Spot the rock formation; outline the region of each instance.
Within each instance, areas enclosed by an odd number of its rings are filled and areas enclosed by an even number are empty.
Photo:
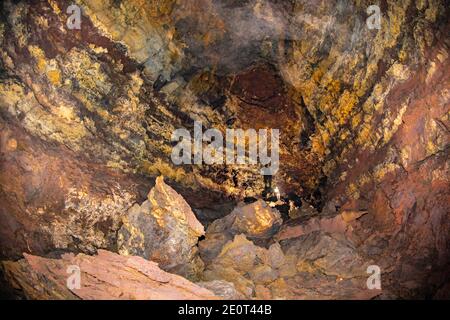
[[[198,238],[204,234],[204,229],[185,200],[169,186],[165,184],[162,175],[156,179],[155,186],[150,190],[147,200],[140,206],[135,204],[123,218],[123,224],[119,231],[118,238],[118,250],[121,255],[137,255],[156,262],[165,270],[186,276],[194,277],[202,268],[202,262],[198,257],[197,246]]]
[[[59,259],[49,259],[25,254],[23,259],[16,262],[2,262],[7,278],[13,286],[22,289],[28,299],[97,299],[108,300],[112,299],[155,300],[171,299],[175,300],[196,299],[215,299],[219,298],[210,291],[192,283],[182,277],[165,272],[158,267],[156,263],[136,256],[123,256],[107,251],[99,250],[98,255],[90,256],[83,254],[65,254]],[[69,277],[79,270],[79,285]]]
[[[268,249],[257,246],[243,235],[239,235],[224,245],[219,254],[207,267],[204,273],[204,279],[211,280],[223,279],[233,283],[237,290],[247,298],[268,299],[368,299],[381,295],[381,290],[369,290],[366,285],[367,277],[366,270],[371,261],[362,257],[352,243],[342,235],[337,233],[331,234],[318,231],[305,236],[283,241],[281,245],[274,242]]]
[[[441,298],[450,296],[449,143],[450,116],[449,7],[445,0],[379,1],[381,27],[373,28],[367,24],[369,1],[185,0],[79,0],[5,1],[0,4],[0,260],[16,261],[14,269],[9,263],[8,279],[30,297],[50,297],[45,288],[42,296],[33,293],[28,282],[11,280],[36,271],[28,261],[42,261],[55,254],[71,252],[82,260],[103,259],[106,250],[157,261],[163,270],[189,277],[226,299],[242,295],[248,298]],[[201,121],[204,129],[280,129],[280,170],[269,179],[260,175],[261,164],[226,164],[176,165],[171,160],[173,130],[184,128],[193,136],[195,121]],[[377,265],[382,272],[382,292],[366,290],[364,269],[370,264]],[[261,195],[267,189],[278,187],[283,205],[271,209]],[[73,28],[66,22],[74,17],[67,10],[71,4],[80,7],[80,28]],[[286,197],[293,192],[304,204],[291,209]],[[130,258],[120,256],[118,273]],[[61,267],[67,257],[50,263]],[[260,201],[241,205],[251,197]]]

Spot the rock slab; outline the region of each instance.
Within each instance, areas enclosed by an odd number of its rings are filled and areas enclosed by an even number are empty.
[[[196,274],[202,270],[202,263],[198,256],[198,251],[196,245],[200,236],[204,235],[204,228],[192,211],[188,203],[172,188],[164,183],[164,178],[161,176],[156,179],[156,184],[150,191],[146,200],[141,205],[135,204],[123,219],[123,223],[118,235],[118,245],[119,253],[125,255],[136,255],[157,262],[164,270],[185,276],[195,278]]]
[[[191,282],[180,276],[168,273],[159,268],[156,263],[137,256],[122,256],[115,253],[99,249],[98,255],[92,256],[81,254],[76,255],[70,254],[63,254],[60,259],[52,259],[25,254],[23,259],[16,262],[7,261],[2,263],[6,279],[17,289],[21,289],[28,299],[85,299],[89,300],[106,299],[158,300],[213,299],[219,298],[210,291]],[[79,272],[79,286],[77,288],[75,278]]]

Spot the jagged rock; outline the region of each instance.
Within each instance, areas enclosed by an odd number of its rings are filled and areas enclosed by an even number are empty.
[[[25,254],[23,259],[16,262],[7,261],[2,263],[6,277],[15,288],[21,289],[28,299],[126,299],[149,300],[172,299],[178,300],[191,299],[219,299],[212,292],[187,280],[180,276],[168,273],[160,269],[156,263],[136,256],[123,256],[107,251],[99,250],[98,255],[90,256],[83,254],[65,254],[59,259],[51,259]],[[72,281],[69,277],[75,275],[74,270],[80,270],[80,276],[79,289],[76,285],[76,281]],[[75,286],[67,286],[68,283]]]
[[[220,253],[214,261],[213,264],[217,266],[225,267],[231,267],[243,273],[246,273],[250,271],[254,268],[257,255],[257,247],[243,235],[236,235],[233,241],[229,241],[222,249]]]
[[[282,221],[280,213],[275,209],[269,207],[265,201],[260,199],[253,203],[246,205],[236,207],[231,214],[235,216],[231,229],[236,233],[242,233],[251,238],[269,238],[276,232],[281,225]]]
[[[274,281],[278,278],[278,272],[273,269],[270,266],[266,265],[260,265],[256,267],[249,271],[249,275],[252,280],[255,284],[265,284],[270,283]]]
[[[228,215],[220,219],[216,220],[208,227],[205,239],[199,243],[199,247],[200,253],[205,262],[211,262],[219,253],[226,242],[232,239],[236,235],[243,234],[250,239],[257,240],[264,240],[269,238],[277,232],[281,225],[282,221],[280,213],[275,209],[268,206],[264,200],[259,200],[250,204],[240,204]]]
[[[272,208],[263,200],[259,199],[258,201],[248,204],[240,203],[230,214],[223,218],[214,221],[208,228],[207,233],[210,234],[220,232],[228,232],[233,235],[240,234],[244,234],[248,237],[254,239],[267,239],[277,232],[282,222],[281,216],[278,210]]]
[[[381,290],[369,290],[366,285],[367,275],[367,266],[372,262],[363,258],[351,241],[341,234],[331,234],[324,232],[316,231],[300,237],[283,240],[281,244],[277,243],[272,244],[268,249],[257,246],[243,235],[238,235],[231,241],[227,242],[218,256],[211,262],[207,264],[203,277],[208,281],[222,279],[234,283],[237,290],[247,298],[268,299],[274,298],[279,299],[369,299],[381,294]]]
[[[214,281],[202,282],[197,282],[196,284],[209,290],[215,294],[216,295],[226,300],[239,300],[245,298],[242,294],[237,291],[234,284],[230,282],[221,280],[212,280]]]
[[[198,238],[204,234],[204,228],[196,218],[190,207],[180,194],[164,183],[164,179],[161,175],[156,180],[155,186],[150,190],[147,200],[141,205],[134,205],[123,219],[123,224],[119,231],[118,238],[118,248],[120,253],[126,255],[137,255],[156,262],[165,270],[189,277],[195,277],[202,268],[202,262],[198,256],[197,246]]]
[[[343,210],[341,213],[333,217],[315,217],[308,220],[297,223],[294,220],[293,223],[284,225],[281,229],[274,237],[279,241],[291,238],[295,238],[319,230],[331,233],[349,233],[352,231],[351,222],[359,218],[368,212],[367,211],[349,210]]]
[[[343,278],[348,278],[366,276],[366,269],[370,262],[365,260],[357,251],[353,244],[341,234],[332,234],[321,231],[316,231],[301,237],[282,241],[281,244],[286,255],[297,256],[297,271],[312,270],[316,269],[323,273]]]
[[[246,236],[242,234],[235,236],[233,240],[228,241],[223,247],[219,255],[212,261],[207,266],[205,273],[206,279],[224,279],[235,284],[237,290],[249,299],[256,294],[255,285],[262,284],[266,285],[276,280],[279,275],[277,270],[284,261],[284,256],[279,245],[274,243],[269,249],[262,248],[256,245],[245,237]]]
[[[267,257],[267,261],[262,260],[267,264],[271,266],[272,268],[277,269],[281,267],[285,262],[285,256],[281,248],[280,243],[276,242],[269,247],[266,257]]]
[[[231,267],[227,267],[217,266],[211,265],[210,269],[206,269],[203,275],[203,279],[206,281],[223,280],[233,283],[240,294],[241,293],[247,300],[253,296],[255,288],[253,282]]]
[[[81,32],[67,28],[67,1],[11,1],[1,2],[0,29],[0,257],[19,260],[23,251],[39,255],[58,249],[93,253],[99,248],[114,248],[122,217],[134,202],[141,203],[154,178],[163,173],[189,201],[201,214],[225,199],[235,201],[260,194],[265,185],[257,166],[227,165],[175,166],[170,159],[171,135],[176,128],[192,128],[192,119],[202,120],[205,128],[280,128],[280,167],[272,182],[284,193],[295,192],[320,210],[324,200],[330,204],[319,215],[332,216],[343,207],[367,209],[368,214],[349,222],[344,233],[362,255],[376,258],[383,270],[383,288],[387,297],[416,298],[442,296],[450,275],[448,188],[449,100],[448,4],[444,0],[381,1],[382,29],[371,29],[366,25],[368,1],[324,1],[320,7],[312,0],[284,1],[236,1],[214,0],[141,1],[77,0],[83,16]],[[285,282],[302,297],[349,297],[356,284],[347,279],[339,282],[337,292],[334,276],[320,277],[306,261],[295,278]],[[211,247],[205,242],[207,265],[219,254],[222,243],[233,239],[233,234],[217,238]],[[319,222],[320,228],[342,234],[341,221]],[[278,270],[287,276],[292,274],[291,255]],[[288,236],[311,235],[312,227]],[[270,238],[254,243],[271,245]],[[219,211],[203,220],[224,215]]]
[[[227,242],[221,250],[220,254],[210,263],[205,271],[204,276],[206,280],[224,279],[225,280],[234,283],[238,291],[248,298],[252,296],[254,292],[254,284],[247,276],[250,271],[254,269],[257,263],[257,255],[258,247],[256,246],[243,235],[236,235],[232,241]]]
[[[224,245],[233,238],[231,234],[226,232],[218,232],[214,233],[207,233],[204,240],[200,241],[198,244],[199,252],[202,259],[205,263],[209,263],[213,261],[216,256],[220,253]]]
[[[342,234],[330,234],[325,232],[317,231],[300,237],[288,239],[281,242],[285,256],[284,263],[278,270],[280,277],[268,285],[274,298],[305,299],[370,299],[382,294],[382,290],[370,289],[366,286],[367,274],[367,266],[372,262],[363,258],[353,244]]]

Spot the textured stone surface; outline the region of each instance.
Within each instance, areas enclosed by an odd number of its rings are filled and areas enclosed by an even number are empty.
[[[134,256],[125,257],[108,251],[100,250],[96,256],[65,254],[59,259],[51,259],[25,254],[25,258],[16,262],[3,262],[3,268],[8,279],[17,289],[22,289],[26,297],[30,299],[108,299],[158,300],[167,299],[181,300],[190,299],[218,299],[212,292],[193,283],[179,276],[168,273],[160,269],[156,263]],[[73,274],[73,269],[67,269],[74,266],[78,267],[80,271],[80,287],[71,289],[67,285],[68,277]],[[67,270],[71,270],[68,274]]]
[[[344,210],[343,212],[333,217],[315,217],[305,221],[292,221],[284,226],[274,237],[279,240],[298,237],[315,231],[323,231],[333,233],[345,233],[350,234],[353,229],[351,222],[359,218],[368,212],[366,211],[352,211]]]
[[[239,207],[238,207],[232,211],[231,215],[235,215],[235,219],[230,229],[237,233],[244,233],[247,237],[254,238],[270,238],[278,229],[281,226],[282,220],[279,212],[275,209],[270,208],[263,200],[259,200],[254,203]]]
[[[244,299],[244,296],[236,290],[235,286],[233,283],[221,280],[215,280],[206,282],[201,282],[195,283],[198,285],[207,289],[211,291],[216,295],[226,300],[237,300]]]
[[[317,231],[303,236],[285,240],[280,243],[274,243],[268,249],[257,246],[243,235],[239,235],[224,245],[219,255],[211,262],[207,264],[203,277],[209,281],[224,279],[234,284],[239,293],[247,298],[266,299],[369,299],[383,294],[381,290],[369,290],[366,285],[367,277],[367,268],[373,261],[362,256],[353,243],[342,234]]]
[[[245,204],[241,203],[228,215],[211,223],[207,229],[205,238],[199,244],[200,255],[205,262],[211,262],[220,252],[225,243],[230,240],[236,235],[242,234],[251,239],[264,241],[270,239],[280,229],[282,222],[281,215],[277,210],[272,208],[264,201],[261,199],[250,204]]]
[[[370,265],[369,261],[360,256],[353,244],[340,234],[330,234],[319,231],[291,240],[285,240],[282,245],[287,256],[291,255],[297,257],[297,270],[302,270],[311,268],[321,270],[323,274],[336,276],[340,278],[347,278],[359,276],[364,277],[368,265]]]
[[[309,212],[319,220],[309,220],[300,211],[299,220],[282,228],[297,227],[287,240],[302,234],[308,238],[317,228],[335,232],[341,218],[352,227],[345,235],[360,255],[369,257],[382,268],[384,297],[443,297],[449,281],[449,126],[449,8],[445,0],[381,1],[382,22],[380,30],[366,28],[368,1],[272,1],[235,1],[207,0],[148,1],[76,0],[83,13],[81,30],[69,30],[66,25],[68,0],[31,2],[5,1],[1,4],[0,43],[0,258],[19,259],[23,252],[39,255],[58,249],[94,254],[99,247],[114,250],[122,218],[133,204],[143,202],[156,177],[162,175],[188,201],[201,220],[208,223],[229,213],[229,204],[261,193],[264,185],[258,166],[174,166],[170,159],[172,130],[185,126],[191,133],[193,120],[201,120],[205,128],[280,128],[280,170],[272,179],[284,195],[292,190],[313,206]],[[207,264],[214,259],[233,235],[216,230],[198,244]],[[276,285],[258,284],[257,289],[237,272],[241,287],[262,297],[283,295],[293,282],[275,280]],[[331,290],[334,279],[300,276],[297,289],[309,298],[332,297],[332,293],[314,290],[321,280]],[[343,212],[368,212],[355,220]],[[283,274],[291,275],[295,269],[289,264],[282,267]],[[355,285],[347,280],[338,283],[349,290]],[[346,297],[352,293],[339,291]]]
[[[140,206],[135,204],[123,218],[123,224],[118,233],[118,249],[120,254],[127,255],[137,255],[156,262],[165,270],[193,278],[202,268],[202,263],[198,256],[196,245],[199,237],[204,235],[204,228],[196,218],[190,207],[180,194],[164,183],[164,179],[161,175],[156,180],[155,186],[150,190],[147,200]]]

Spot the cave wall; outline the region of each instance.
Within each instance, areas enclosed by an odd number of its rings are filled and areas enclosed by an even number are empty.
[[[40,1],[4,2],[0,27],[1,57],[0,106],[1,145],[0,162],[0,248],[2,257],[17,258],[24,252],[43,254],[53,249],[76,250],[90,253],[99,248],[113,248],[121,215],[134,203],[142,201],[157,175],[162,174],[206,220],[226,214],[227,209],[216,210],[215,204],[260,194],[264,184],[257,167],[239,166],[174,166],[170,160],[171,144],[170,137],[174,129],[184,127],[192,130],[193,120],[200,120],[206,128],[277,128],[281,129],[280,170],[273,180],[283,193],[294,191],[320,209],[323,215],[332,215],[343,209],[368,211],[354,232],[354,239],[369,256],[376,257],[402,295],[412,294],[426,285],[430,297],[440,289],[444,272],[448,267],[449,230],[448,137],[449,120],[448,7],[444,1],[380,1],[382,29],[369,31],[365,23],[369,1],[168,1],[107,1],[75,0],[83,9],[81,30],[69,30],[66,25],[68,1]]]

